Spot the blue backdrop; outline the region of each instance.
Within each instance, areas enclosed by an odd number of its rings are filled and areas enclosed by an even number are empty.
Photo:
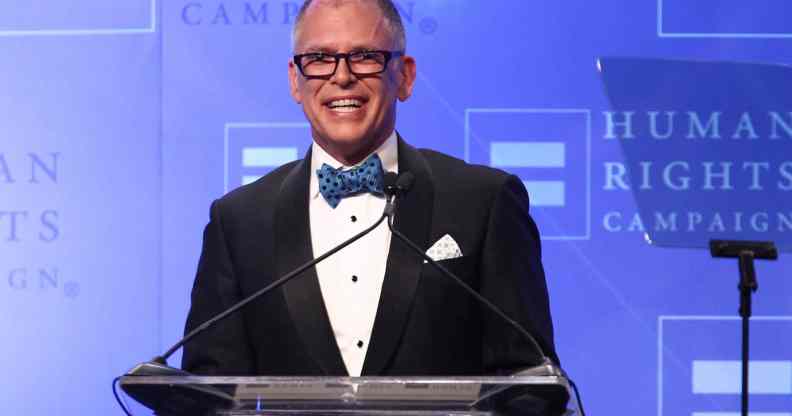
[[[150,358],[180,338],[210,201],[303,152],[311,141],[301,110],[289,97],[286,70],[290,52],[290,30],[299,2],[278,0],[88,0],[65,2],[7,0],[0,14],[0,235],[0,326],[4,334],[0,357],[5,372],[0,405],[8,414],[118,415],[109,390],[110,380],[137,362]],[[792,5],[782,0],[645,0],[641,1],[401,0],[398,4],[408,30],[408,52],[417,58],[419,74],[413,98],[399,108],[398,129],[410,143],[512,171],[525,179],[544,241],[544,257],[561,360],[580,386],[590,414],[662,416],[739,410],[737,361],[739,356],[735,262],[711,260],[707,251],[649,247],[644,241],[631,191],[615,184],[607,176],[624,163],[618,141],[607,137],[608,105],[595,65],[598,55],[792,63]],[[780,262],[757,264],[760,281],[754,310],[755,410],[789,415],[792,402],[792,261],[783,255]]]

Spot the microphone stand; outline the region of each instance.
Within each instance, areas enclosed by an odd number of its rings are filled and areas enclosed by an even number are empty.
[[[415,178],[411,172],[405,172],[388,181],[391,185],[384,188],[386,196],[386,207],[384,213],[388,220],[387,222],[390,232],[445,276],[451,279],[461,287],[471,296],[484,305],[511,326],[529,341],[542,358],[542,362],[536,368],[542,368],[557,369],[559,373],[563,374],[562,370],[555,365],[547,356],[534,337],[517,322],[504,313],[500,308],[482,296],[475,290],[428,255],[423,249],[394,227],[394,218],[397,198],[407,193],[412,186]]]
[[[748,416],[749,412],[749,347],[750,343],[749,324],[752,313],[752,295],[759,288],[754,266],[754,259],[774,260],[778,259],[778,252],[773,242],[730,240],[712,240],[709,242],[711,256],[717,258],[738,258],[740,279],[738,285],[739,295],[739,312],[741,319],[741,416]]]
[[[394,186],[385,188],[387,202],[385,213],[388,219],[387,223],[391,233],[444,275],[454,281],[475,299],[483,304],[512,327],[529,341],[531,345],[542,357],[542,361],[538,365],[523,370],[513,375],[520,376],[556,376],[567,380],[573,388],[575,396],[583,416],[585,413],[578,389],[575,383],[567,376],[565,372],[548,357],[534,337],[516,321],[511,318],[494,304],[480,294],[457,276],[426,254],[423,249],[394,227],[393,223],[397,197],[402,195],[408,191],[414,179],[411,173],[406,172],[398,177]],[[502,388],[491,391],[478,400],[477,404],[510,389],[507,385]]]
[[[124,377],[178,376],[177,377],[191,376],[191,373],[169,366],[166,360],[178,349],[210,327],[241,309],[258,298],[288,282],[310,268],[363,237],[379,226],[393,209],[388,200],[382,215],[374,224],[320,256],[307,262],[273,282],[250,295],[228,309],[206,321],[191,331],[163,354],[147,362],[140,363],[126,373]],[[152,409],[158,409],[159,414],[166,416],[181,414],[187,409],[187,414],[205,414],[210,409],[226,409],[235,407],[237,403],[231,393],[217,387],[186,384],[175,384],[164,389],[144,388],[133,389],[121,386],[124,391],[141,403]],[[113,392],[117,402],[127,416],[131,415],[117,394],[116,383],[121,377],[117,377],[113,381]]]
[[[305,263],[282,277],[255,292],[225,311],[206,321],[191,331],[163,354],[154,358],[150,361],[138,365],[128,372],[126,376],[165,375],[185,375],[190,374],[167,365],[167,359],[178,349],[211,326],[236,312],[261,296],[281,286],[313,266],[358,240],[379,226],[388,216],[385,211],[380,218],[372,225],[359,233],[318,257]]]
[[[388,221],[388,226],[392,233],[400,240],[421,256],[426,262],[430,264],[444,275],[456,282],[460,286],[470,295],[483,304],[511,326],[531,343],[533,348],[543,357],[543,362],[538,366],[542,367],[548,365],[556,367],[549,358],[545,355],[543,350],[534,337],[517,322],[504,313],[501,309],[480,294],[457,276],[429,256],[416,244],[398,230],[393,227],[393,219],[390,215]]]

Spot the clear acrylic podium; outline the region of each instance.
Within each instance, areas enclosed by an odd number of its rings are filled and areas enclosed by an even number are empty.
[[[562,373],[540,374],[532,373],[501,377],[372,377],[344,378],[322,377],[263,377],[127,376],[121,378],[120,385],[125,392],[160,416],[305,415],[371,415],[390,416],[491,415],[564,416],[580,414],[578,404],[573,395],[569,381]]]

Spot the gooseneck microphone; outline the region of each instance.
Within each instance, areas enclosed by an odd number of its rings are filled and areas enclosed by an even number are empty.
[[[173,353],[212,326],[243,308],[255,300],[276,289],[295,278],[308,269],[319,263],[368,234],[375,229],[387,218],[391,217],[394,211],[393,198],[387,197],[395,191],[386,191],[386,204],[381,217],[372,225],[318,257],[305,263],[266,286],[262,288],[206,321],[191,331],[160,356],[154,357],[151,361],[140,363],[127,372],[124,376],[189,376],[191,373],[169,366],[166,361]],[[197,415],[204,409],[217,405],[226,406],[233,405],[233,399],[227,392],[208,386],[195,386],[185,385],[172,387],[181,387],[178,400],[173,400],[174,391],[164,393],[156,391],[127,389],[122,385],[123,389],[131,396],[152,408],[164,408],[167,414],[168,406],[177,406],[170,403],[175,401],[180,407],[188,403]],[[398,183],[397,176],[394,172],[387,172],[384,176],[384,190],[395,190],[404,187],[405,183]],[[113,391],[119,405],[126,414],[131,415],[121,401],[115,389],[119,376],[113,382]]]
[[[393,215],[395,211],[397,199],[407,193],[414,183],[415,177],[411,172],[404,172],[398,176],[393,185],[385,188],[385,192],[388,199],[391,210],[386,212],[388,219],[388,226],[392,233],[394,235],[444,275],[452,280],[456,283],[475,299],[510,325],[519,333],[526,338],[535,350],[543,359],[542,363],[539,363],[540,366],[551,365],[557,368],[547,356],[533,335],[516,321],[508,316],[499,308],[481,295],[475,290],[453,273],[448,270],[428,255],[421,248],[393,226]]]
[[[387,224],[393,235],[403,242],[441,273],[455,282],[475,299],[506,322],[525,338],[542,358],[542,362],[535,366],[518,372],[513,375],[526,376],[559,376],[568,380],[574,391],[582,416],[585,416],[582,401],[576,385],[572,379],[567,376],[565,372],[548,357],[534,336],[515,320],[511,318],[495,305],[454,274],[425,253],[423,249],[394,227],[393,220],[398,199],[409,191],[415,180],[415,176],[410,172],[403,172],[395,179],[390,179],[391,186],[386,186],[384,190],[387,200],[385,214],[388,218]],[[509,388],[505,386],[502,388],[493,390],[479,398],[477,403],[496,395]]]
[[[396,173],[388,172],[384,176],[384,187],[386,195],[386,206],[381,216],[375,223],[364,230],[316,258],[303,264],[280,278],[250,295],[219,314],[206,321],[191,331],[164,353],[148,362],[139,364],[127,373],[126,376],[147,375],[156,375],[160,376],[171,375],[183,375],[190,374],[167,365],[167,359],[181,347],[206,330],[225,318],[233,314],[258,298],[276,289],[322,261],[368,234],[376,228],[387,218],[393,217],[393,198],[387,196],[396,194],[400,186],[406,190],[411,184],[405,187],[405,182],[399,183]]]

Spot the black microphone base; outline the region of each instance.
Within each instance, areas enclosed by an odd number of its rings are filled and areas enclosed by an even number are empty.
[[[478,410],[493,412],[497,415],[524,415],[561,416],[566,414],[567,405],[570,399],[569,393],[565,387],[559,384],[547,384],[530,386],[522,385],[502,385],[482,393],[482,397],[475,407]],[[508,375],[524,377],[553,377],[566,378],[565,372],[546,357],[541,364],[536,366],[525,368]]]
[[[122,390],[128,395],[160,416],[178,416],[209,415],[220,409],[233,409],[237,403],[233,398],[233,389],[225,391],[221,389],[204,385],[182,384],[171,384],[167,385],[155,384],[127,384],[124,379],[144,377],[183,377],[192,376],[192,374],[156,361],[140,363],[127,372],[120,382]]]
[[[549,358],[543,356],[543,360],[541,364],[531,367],[524,368],[517,372],[512,374],[514,376],[532,376],[543,377],[552,376],[568,378],[565,372]]]
[[[191,373],[175,368],[159,362],[156,360],[140,363],[128,371],[124,376],[187,376],[192,375]]]

